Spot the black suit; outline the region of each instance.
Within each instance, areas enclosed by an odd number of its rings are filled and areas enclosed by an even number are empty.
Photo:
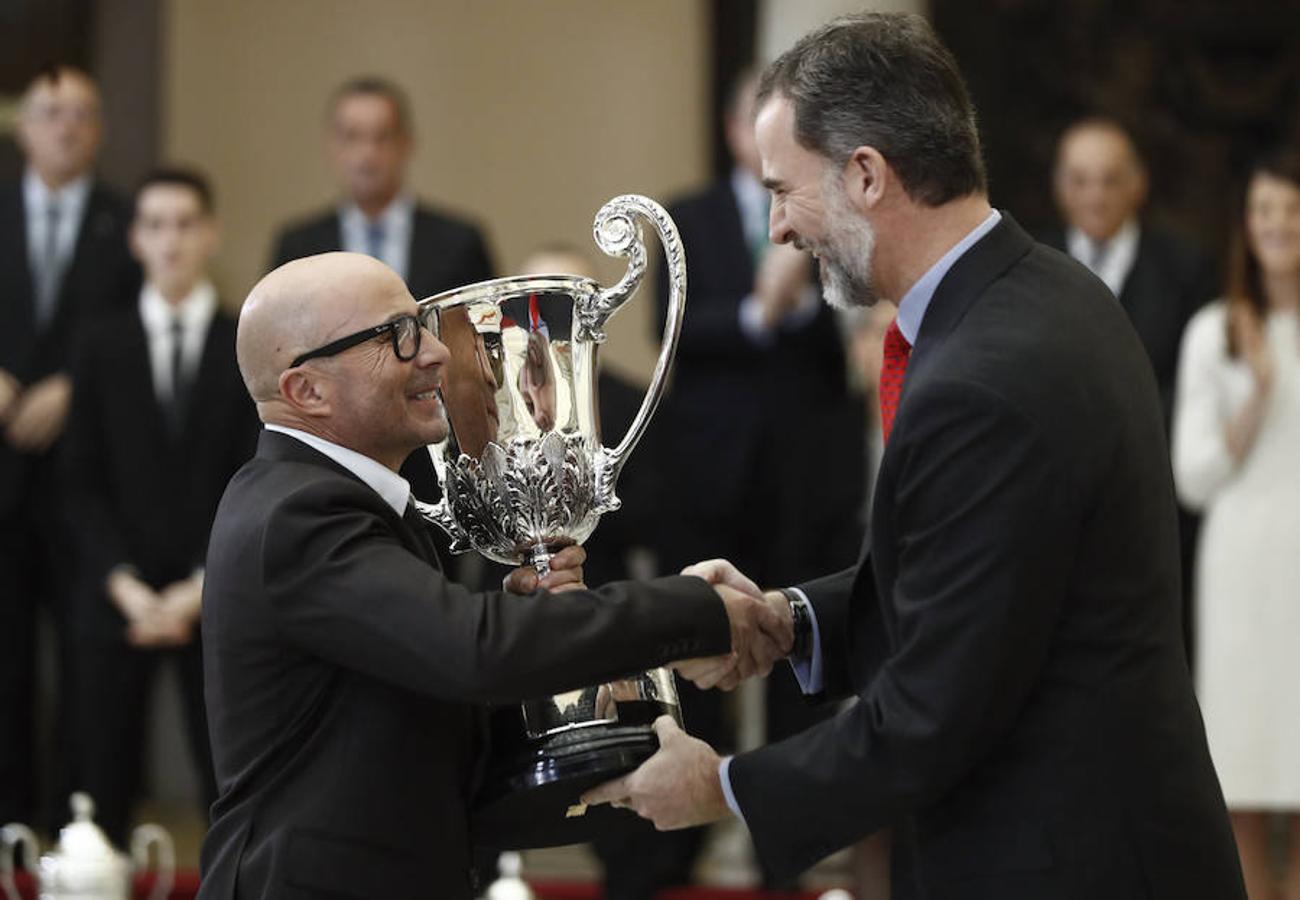
[[[1212,263],[1193,246],[1167,232],[1142,224],[1137,252],[1132,268],[1122,286],[1118,299],[1129,317],[1151,361],[1160,393],[1167,434],[1171,421],[1179,352],[1183,333],[1192,316],[1215,295],[1217,285]],[[1180,507],[1179,522],[1185,647],[1190,660],[1194,645],[1193,596],[1195,557],[1200,517]],[[1045,242],[1062,250],[1066,248],[1065,232],[1058,229],[1045,235]]]
[[[1180,641],[1176,515],[1158,392],[1139,341],[1113,297],[1083,267],[1034,242],[1007,216],[953,265],[934,295],[913,348],[895,424],[879,470],[865,555],[858,567],[805,586],[821,626],[827,695],[857,694],[857,702],[836,718],[788,740],[733,759],[730,780],[765,866],[791,873],[883,826],[893,825],[893,891],[898,899],[1244,898],[1239,866]]]
[[[426,532],[413,527],[360,480],[293,437],[265,431],[256,457],[233,478],[218,511],[208,557],[203,624],[208,707],[220,795],[203,852],[202,897],[470,898],[467,808],[484,748],[479,704],[550,694],[685,656],[726,651],[730,641],[726,616],[711,589],[696,579],[679,578],[562,594],[525,597],[470,592],[442,576]]]
[[[485,238],[477,226],[466,220],[419,203],[414,211],[408,259],[407,286],[417,300],[454,288],[492,278],[495,274]],[[289,225],[281,231],[276,242],[271,269],[298,258],[343,249],[342,221],[337,209],[330,209]],[[432,503],[442,495],[428,453],[419,451],[406,460],[401,473],[410,481],[415,495]],[[449,544],[440,534],[438,547],[445,551]]]
[[[0,820],[32,820],[37,775],[33,751],[35,721],[32,707],[36,608],[41,602],[51,605],[62,637],[68,588],[67,534],[64,528],[54,460],[57,448],[42,454],[18,453],[0,434],[0,707],[7,712],[0,719]],[[140,272],[127,251],[126,232],[130,216],[127,205],[105,189],[94,185],[87,198],[72,255],[65,269],[50,320],[42,327],[36,322],[34,282],[29,262],[26,212],[21,184],[0,188],[0,366],[26,387],[52,374],[66,372],[71,348],[81,340],[92,317],[136,297]],[[68,774],[66,745],[55,748],[50,816],[64,816]],[[59,703],[61,722],[72,698],[65,696]],[[59,665],[62,679],[70,678],[67,657]]]
[[[189,576],[204,563],[209,531],[220,497],[231,476],[254,452],[259,423],[235,362],[235,319],[218,312],[209,326],[203,352],[188,389],[187,415],[176,430],[170,427],[155,392],[145,331],[136,309],[104,318],[94,341],[86,343],[74,362],[75,396],[65,455],[70,517],[79,550],[77,635],[81,746],[80,783],[97,801],[97,820],[119,844],[125,839],[130,811],[139,789],[143,737],[154,672],[161,657],[174,657],[180,671],[192,747],[208,803],[215,799],[202,698],[201,654],[198,639],[177,650],[141,650],[125,642],[126,621],[104,592],[108,571],[121,564],[136,567],[140,579],[156,590]]]

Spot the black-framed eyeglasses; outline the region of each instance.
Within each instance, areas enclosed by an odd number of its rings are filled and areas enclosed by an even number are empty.
[[[420,315],[406,314],[340,338],[320,347],[297,356],[290,364],[289,368],[294,368],[309,360],[333,356],[367,341],[387,335],[390,339],[394,354],[401,361],[410,361],[419,353],[422,332],[427,326],[427,318],[422,311]]]

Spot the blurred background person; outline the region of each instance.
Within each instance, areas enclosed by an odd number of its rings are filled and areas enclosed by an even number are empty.
[[[1295,636],[1300,633],[1300,590],[1295,577],[1295,554],[1300,545],[1300,290],[1300,153],[1291,148],[1263,159],[1250,172],[1241,226],[1231,254],[1226,296],[1195,315],[1183,341],[1174,424],[1173,461],[1178,490],[1187,505],[1205,511],[1197,570],[1198,624],[1198,689],[1210,746],[1231,816],[1251,900],[1300,899],[1300,696],[1296,693]],[[1274,813],[1286,814],[1289,820],[1284,885],[1279,893],[1270,851]]]
[[[56,65],[41,72],[28,86],[19,104],[16,134],[25,165],[20,182],[0,187],[0,711],[0,822],[33,819],[39,785],[44,787],[38,824],[48,827],[65,816],[70,780],[71,656],[68,652],[68,562],[54,457],[67,421],[73,385],[68,373],[69,354],[84,332],[87,319],[126,299],[139,285],[139,274],[127,251],[125,235],[129,213],[123,201],[95,181],[94,169],[103,131],[98,87],[83,71]],[[38,730],[35,712],[37,656],[37,610],[44,606],[53,616],[58,657],[53,746],[36,755]]]
[[[1046,233],[1044,241],[1065,251],[1086,266],[1112,290],[1127,313],[1153,364],[1168,430],[1174,396],[1180,341],[1189,320],[1213,295],[1216,283],[1211,262],[1191,243],[1141,218],[1148,194],[1147,170],[1132,136],[1118,121],[1101,116],[1079,119],[1065,130],[1058,141],[1053,180],[1054,197],[1065,228]],[[1192,589],[1197,527],[1196,516],[1180,508],[1181,557],[1183,576],[1184,638],[1190,660],[1194,646]]]
[[[253,454],[260,426],[235,364],[235,319],[222,311],[207,269],[219,241],[211,191],[204,176],[185,169],[160,169],[147,176],[138,191],[130,236],[132,250],[143,266],[145,282],[135,305],[104,317],[93,340],[83,344],[72,363],[76,386],[64,460],[69,514],[79,550],[76,629],[80,787],[96,799],[98,823],[119,846],[125,846],[133,805],[141,792],[146,723],[150,722],[155,675],[163,662],[177,666],[189,747],[200,779],[203,815],[216,796],[206,726],[198,620],[208,535],[217,504],[231,475]]]
[[[327,107],[325,129],[327,153],[342,196],[336,205],[285,226],[277,237],[270,268],[301,257],[337,250],[365,253],[383,261],[401,275],[417,299],[494,276],[486,241],[478,227],[462,218],[419,201],[405,185],[415,142],[414,126],[405,92],[393,81],[369,76],[350,79],[335,90]],[[433,502],[440,494],[431,465],[423,451],[417,451],[401,470],[419,498]],[[446,544],[439,533],[439,548],[447,560]]]

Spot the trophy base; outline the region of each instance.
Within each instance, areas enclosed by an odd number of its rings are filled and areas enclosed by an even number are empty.
[[[474,844],[498,850],[528,849],[586,842],[636,814],[609,806],[583,807],[579,798],[586,790],[632,771],[658,750],[658,740],[650,724],[599,724],[576,729],[540,739],[524,739],[523,743],[493,751],[486,786],[476,800],[471,822]],[[676,716],[676,708],[663,707],[660,712]]]

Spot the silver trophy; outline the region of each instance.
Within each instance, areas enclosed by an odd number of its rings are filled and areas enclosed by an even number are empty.
[[[594,240],[607,255],[628,259],[627,272],[608,289],[589,278],[562,273],[501,278],[460,288],[421,301],[422,316],[450,352],[439,391],[450,427],[447,439],[429,448],[444,496],[437,504],[416,503],[425,517],[447,531],[455,553],[476,550],[492,560],[510,565],[531,564],[544,575],[554,552],[589,538],[602,514],[619,509],[615,486],[620,470],[644,432],[664,390],[684,314],[686,276],[683,248],[674,224],[660,205],[640,195],[623,195],[606,202],[594,220]],[[475,828],[479,842],[502,849],[570,843],[589,838],[610,808],[588,813],[576,799],[588,787],[633,769],[658,748],[651,724],[659,714],[682,719],[672,674],[668,669],[655,669],[616,681],[493,712],[492,747],[486,780],[476,803]],[[611,449],[603,444],[596,400],[597,358],[607,320],[625,304],[640,285],[648,266],[640,223],[653,225],[664,247],[671,292],[663,341],[648,391],[625,436]]]

